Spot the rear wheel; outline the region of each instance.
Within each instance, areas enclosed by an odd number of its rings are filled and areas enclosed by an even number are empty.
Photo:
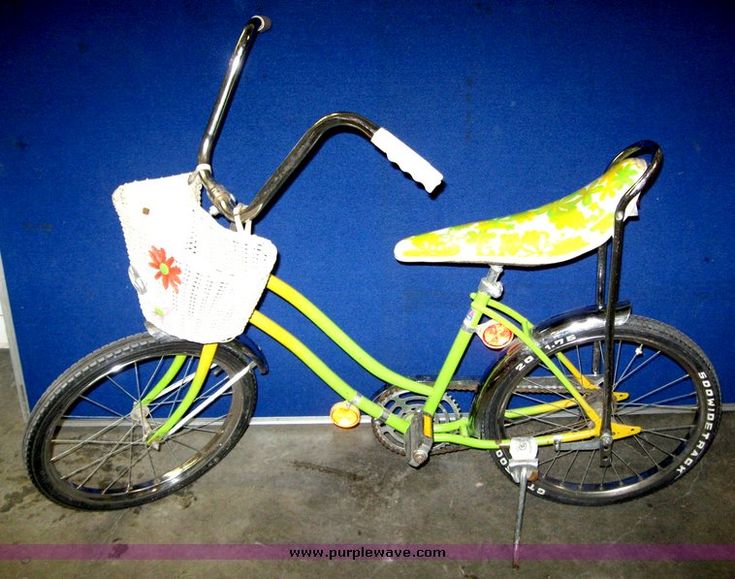
[[[146,444],[148,435],[166,421],[186,393],[199,360],[201,345],[177,340],[160,340],[143,333],[117,341],[85,357],[59,377],[37,404],[30,418],[24,441],[26,468],[35,486],[51,500],[69,507],[104,510],[130,507],[161,498],[187,485],[210,469],[231,450],[247,428],[256,401],[256,383],[251,371],[227,385],[229,379],[251,362],[235,344],[219,345],[208,376],[191,408],[195,408],[219,390],[224,389],[209,405],[177,432],[170,433],[157,445]],[[162,378],[173,364],[176,374],[167,376],[168,385],[142,412],[138,403]]]
[[[720,392],[716,374],[704,354],[691,340],[674,328],[653,320],[633,316],[626,322],[616,327],[614,341],[614,422],[642,427],[640,433],[613,441],[611,466],[601,467],[599,445],[571,443],[539,447],[539,479],[529,484],[529,491],[562,502],[583,505],[609,504],[642,496],[670,484],[691,470],[712,444],[720,418]],[[576,402],[545,365],[528,349],[517,354],[511,369],[500,380],[488,403],[478,407],[477,419],[480,436],[493,439],[559,434],[588,429],[591,425]],[[551,359],[562,352],[592,384],[601,385],[604,375],[604,327],[547,336],[540,343]],[[583,388],[564,368],[565,374],[592,405],[600,407],[599,390]],[[500,449],[491,453],[496,463],[508,474],[509,451]],[[517,411],[534,406],[537,411]],[[556,407],[540,406],[556,402]]]

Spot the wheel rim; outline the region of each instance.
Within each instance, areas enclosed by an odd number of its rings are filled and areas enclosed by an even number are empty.
[[[539,448],[539,487],[576,495],[581,493],[614,499],[642,493],[666,479],[684,474],[690,465],[685,464],[696,445],[707,440],[706,430],[708,422],[714,428],[715,419],[706,410],[708,396],[691,364],[654,337],[618,336],[615,341],[614,393],[621,398],[614,403],[613,422],[643,427],[640,433],[614,441],[610,467],[601,467],[599,447],[587,449],[572,445],[547,446]],[[578,405],[545,366],[539,365],[508,392],[500,406],[496,427],[498,437],[536,436],[583,430],[591,427]],[[591,383],[601,385],[604,374],[603,342],[591,339],[562,350]],[[513,417],[505,412],[529,405],[547,404],[561,401],[570,406],[531,416]],[[579,387],[594,407],[599,394]],[[495,458],[508,457],[504,451],[499,451]],[[577,383],[565,369],[567,376],[573,384]]]
[[[216,455],[237,428],[242,411],[244,394],[242,388],[231,386],[198,415],[178,431],[168,435],[156,448],[145,443],[147,436],[166,421],[183,397],[189,386],[198,362],[199,354],[194,347],[179,353],[185,356],[184,364],[165,390],[149,404],[147,411],[141,412],[139,402],[161,378],[174,359],[172,353],[138,353],[130,355],[92,377],[84,390],[65,402],[55,421],[48,427],[43,444],[43,457],[54,486],[73,500],[104,502],[113,502],[128,498],[145,499],[146,495],[159,494],[177,487],[193,476]],[[226,383],[232,372],[216,359],[191,409],[203,402]]]

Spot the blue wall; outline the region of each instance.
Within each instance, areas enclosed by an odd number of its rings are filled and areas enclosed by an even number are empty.
[[[622,295],[635,300],[636,312],[668,321],[691,335],[709,354],[719,372],[728,401],[735,401],[732,321],[734,144],[735,30],[730,10],[717,2],[446,2],[428,0],[392,2],[42,2],[4,3],[0,11],[0,102],[3,114],[0,142],[0,242],[29,397],[33,403],[57,374],[89,350],[142,328],[135,295],[127,280],[125,249],[109,196],[119,183],[191,170],[197,147],[231,49],[249,15],[262,12],[273,18],[273,29],[257,41],[215,158],[217,177],[247,201],[315,119],[333,110],[354,110],[378,121],[422,153],[446,175],[446,188],[433,201],[364,141],[349,133],[332,136],[257,227],[257,232],[273,239],[280,249],[279,275],[306,293],[369,350],[399,372],[434,374],[467,307],[467,295],[484,271],[479,267],[400,266],[392,257],[393,243],[409,234],[517,211],[547,202],[594,179],[618,150],[641,137],[659,141],[667,159],[658,183],[642,202],[641,219],[628,227]],[[505,301],[537,319],[592,301],[594,261],[582,260],[564,269],[507,272]],[[279,345],[250,329],[270,359],[273,373],[262,381],[258,415],[325,414],[336,397]],[[367,394],[379,387],[276,298],[269,297],[262,308],[332,361],[336,370]],[[463,375],[479,375],[492,355],[474,346],[462,367]]]

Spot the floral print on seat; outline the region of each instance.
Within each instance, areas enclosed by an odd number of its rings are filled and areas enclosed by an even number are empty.
[[[615,164],[596,180],[572,194],[538,208],[505,217],[446,228],[403,239],[395,246],[395,258],[402,262],[469,263],[528,266],[553,264],[569,260],[599,247],[613,236],[614,213],[620,199],[645,171],[647,164],[644,159],[628,158]],[[636,214],[637,198],[630,202],[626,211],[626,218]]]

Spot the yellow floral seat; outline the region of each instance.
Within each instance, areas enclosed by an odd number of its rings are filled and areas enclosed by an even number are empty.
[[[547,265],[567,261],[597,248],[612,237],[614,225],[614,213],[620,199],[642,174],[648,165],[644,159],[628,158],[615,164],[600,177],[578,191],[541,207],[509,216],[442,229],[402,239],[395,247],[395,258],[402,262],[447,263],[472,263],[525,266]],[[637,199],[630,202],[626,211],[626,218],[637,213]]]

